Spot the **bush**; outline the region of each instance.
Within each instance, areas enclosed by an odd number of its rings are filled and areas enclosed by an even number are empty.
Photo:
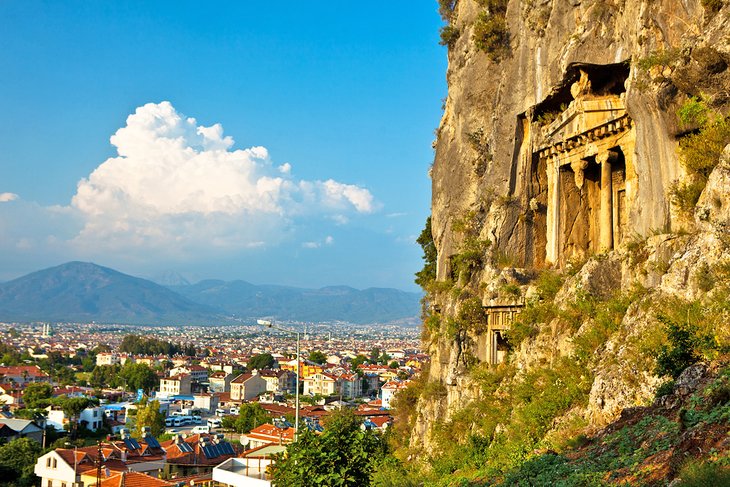
[[[655,393],[655,398],[663,397],[673,393],[675,384],[675,380],[668,380],[661,384],[657,389]]]
[[[655,66],[663,66],[672,65],[680,59],[681,55],[681,50],[677,48],[671,49],[652,52],[646,57],[639,60],[637,64],[640,69],[647,71]]]
[[[689,214],[693,212],[696,205],[706,184],[706,182],[702,180],[693,180],[695,181],[685,182],[674,181],[671,185],[669,190],[669,194],[671,201],[682,213]]]
[[[720,119],[706,125],[697,133],[688,135],[681,139],[680,144],[680,151],[682,158],[682,162],[690,174],[699,176],[702,180],[706,181],[712,171],[719,161],[721,155],[725,147],[730,141],[730,121],[727,119]]]
[[[662,346],[657,358],[656,374],[661,376],[668,375],[676,379],[684,369],[699,361],[701,357],[696,350],[697,332],[697,328],[687,323],[678,323],[671,321],[666,317],[660,315],[659,320],[665,324],[669,343]]]
[[[440,40],[439,44],[443,46],[453,47],[453,46],[460,37],[460,33],[459,29],[450,25],[447,25],[440,28]]]
[[[488,54],[490,58],[493,62],[498,63],[509,54],[510,48],[510,37],[506,19],[503,15],[490,14],[486,12],[481,12],[478,17],[474,26],[473,41],[476,48]]]
[[[681,470],[677,477],[681,480],[675,484],[679,487],[702,487],[713,486],[730,485],[730,467],[722,465],[718,463],[708,462],[692,461],[685,465]]]
[[[444,21],[449,22],[452,20],[453,14],[458,0],[438,0],[439,7],[438,11]]]
[[[469,330],[479,333],[485,332],[487,328],[487,316],[484,310],[481,299],[477,297],[472,297],[461,303],[458,314],[458,320]]]
[[[724,1],[722,0],[701,0],[701,2],[704,8],[709,11],[715,13],[719,11],[723,6]]]

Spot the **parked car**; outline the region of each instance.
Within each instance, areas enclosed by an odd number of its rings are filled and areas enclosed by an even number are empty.
[[[191,431],[192,434],[205,434],[210,433],[211,429],[211,425],[199,425],[194,427]]]

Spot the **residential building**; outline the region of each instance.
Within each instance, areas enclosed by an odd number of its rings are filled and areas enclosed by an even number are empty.
[[[209,392],[230,392],[230,387],[232,379],[234,378],[232,374],[231,374],[221,370],[212,373],[209,377]]]
[[[255,370],[251,373],[242,374],[232,380],[230,396],[232,401],[250,401],[267,390],[267,382]]]
[[[0,417],[0,427],[4,426],[8,428],[12,431],[9,431],[4,428],[5,432],[2,434],[8,441],[21,438],[28,438],[42,444],[44,434],[44,430],[34,422],[30,420]]]
[[[405,389],[410,382],[409,380],[401,380],[396,379],[389,381],[381,387],[382,394],[382,407],[386,409],[390,409],[392,400],[393,398],[400,390]]]
[[[327,396],[340,394],[342,381],[338,377],[328,373],[322,372],[321,373],[317,373],[303,379],[303,393],[306,395],[318,395]]]
[[[214,466],[236,456],[237,452],[231,443],[226,441],[224,435],[198,434],[184,438],[179,434],[173,439],[161,443],[167,454],[167,463],[164,470],[165,475],[169,477],[177,476],[178,477],[211,472]]]
[[[292,443],[294,440],[294,428],[288,427],[281,428],[269,423],[267,423],[252,429],[247,435],[242,435],[241,439],[242,445],[247,443],[250,448],[255,448],[270,444],[281,445]]]
[[[208,381],[208,369],[205,368],[198,365],[180,365],[170,370],[169,376],[172,376],[184,374],[190,375],[192,381],[200,383]]]
[[[296,387],[296,374],[292,371],[280,369],[274,370],[266,369],[259,371],[259,375],[267,381],[267,391],[274,392],[295,393]]]
[[[190,395],[191,393],[192,379],[190,375],[186,374],[181,374],[170,377],[160,379],[160,396],[167,397],[178,395]]]
[[[50,376],[44,372],[36,365],[26,365],[24,366],[0,366],[0,377],[2,377],[5,382],[12,382],[19,385],[24,385],[33,382],[51,382]]]
[[[213,481],[227,486],[236,487],[271,487],[271,481],[268,471],[270,466],[273,462],[272,457],[274,455],[283,453],[286,448],[282,445],[265,445],[245,452],[238,458],[232,458],[227,460],[214,468],[212,474]]]
[[[210,413],[214,413],[219,406],[219,394],[215,393],[212,394],[208,393],[201,393],[193,395],[194,401],[194,408],[209,412]]]
[[[120,364],[120,357],[118,354],[110,352],[103,352],[96,355],[96,366],[105,366],[116,365]]]
[[[353,399],[362,396],[362,379],[357,373],[346,373],[340,375],[339,378],[341,382],[341,393],[343,399]]]
[[[78,421],[79,425],[85,425],[87,429],[96,432],[103,424],[104,408],[98,406],[96,407],[89,407],[83,410],[79,415]],[[70,419],[62,409],[49,406],[47,409],[47,420],[46,422],[48,426],[53,426],[56,431],[64,431],[64,426],[70,423]]]

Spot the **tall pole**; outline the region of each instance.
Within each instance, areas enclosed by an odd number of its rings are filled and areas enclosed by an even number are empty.
[[[257,324],[263,326],[281,331],[292,335],[296,335],[296,360],[297,364],[296,369],[296,379],[295,402],[295,429],[294,440],[297,441],[298,435],[300,414],[299,407],[299,394],[300,372],[300,330],[293,330],[274,325],[270,320],[257,320]]]
[[[296,336],[297,340],[296,345],[297,362],[296,375],[295,405],[295,429],[294,440],[298,441],[299,421],[300,417],[299,396],[300,369],[300,333],[296,331]]]

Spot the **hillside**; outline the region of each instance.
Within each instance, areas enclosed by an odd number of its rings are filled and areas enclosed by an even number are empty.
[[[416,277],[426,292],[424,346],[432,357],[430,369],[397,400],[395,453],[412,479],[427,479],[426,485],[487,485],[509,478],[507,485],[602,485],[609,483],[665,485],[682,469],[682,457],[672,457],[672,468],[640,480],[643,456],[604,463],[577,476],[582,467],[569,455],[601,456],[617,448],[643,448],[642,443],[616,442],[603,429],[647,406],[687,368],[730,355],[730,210],[730,97],[730,4],[725,1],[586,0],[525,2],[513,0],[441,0],[442,40],[448,49],[448,95],[436,137],[432,181],[432,214],[419,240],[424,250],[425,268]],[[633,435],[646,441],[649,455],[673,456],[675,426],[663,431],[639,420]],[[719,475],[730,461],[728,441],[717,441],[712,450],[691,458]],[[588,441],[591,449],[574,452],[575,445]],[[717,407],[723,410],[729,398],[721,395]],[[513,476],[526,469],[533,477]]]
[[[38,271],[0,285],[0,319],[7,321],[56,321],[140,324],[214,324],[225,320],[222,313],[208,306],[195,303],[157,284],[90,263],[70,262],[59,266]]]
[[[344,286],[325,287],[320,289],[307,289],[269,285],[255,285],[241,280],[228,282],[211,280],[206,280],[190,286],[170,286],[170,288],[193,301],[222,309],[236,316],[245,318],[274,317],[279,320],[310,321],[314,322],[340,320],[355,323],[383,323],[405,318],[417,318],[421,294],[390,289],[372,288],[360,290]]]
[[[278,286],[259,286],[243,281],[228,282],[209,280],[190,285],[163,286],[90,263],[71,262],[59,266],[35,272],[9,282],[0,284],[0,321],[59,321],[140,324],[217,324],[248,322],[257,318],[268,317],[280,320],[322,322],[327,321],[339,321],[351,323],[386,323],[398,320],[416,320],[421,295],[392,289],[380,289],[374,288],[359,290],[347,287],[327,287],[317,290]]]

